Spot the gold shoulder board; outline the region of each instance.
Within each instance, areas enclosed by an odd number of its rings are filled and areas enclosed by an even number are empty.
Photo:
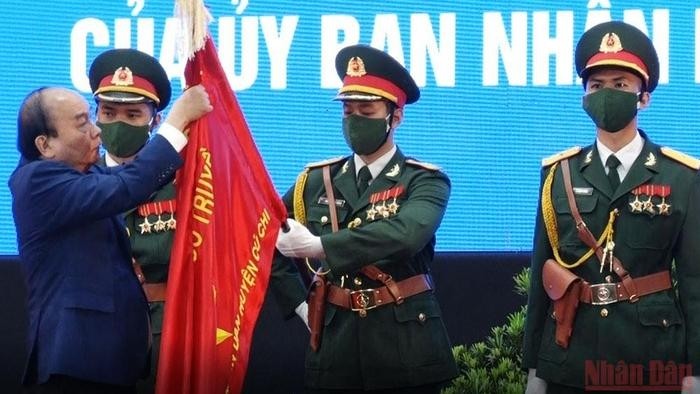
[[[339,162],[345,158],[344,156],[340,156],[332,158],[316,162],[309,163],[304,167],[307,168],[316,168],[332,164]]]
[[[570,148],[543,159],[542,162],[542,166],[545,167],[549,166],[559,161],[573,156],[579,153],[583,149],[579,146],[575,146]]]
[[[700,160],[683,153],[667,147],[661,147],[660,149],[662,154],[693,169],[697,170],[700,169]]]
[[[430,163],[418,161],[413,159],[406,159],[405,163],[412,165],[413,165],[432,171],[439,171],[440,167],[436,165]]]

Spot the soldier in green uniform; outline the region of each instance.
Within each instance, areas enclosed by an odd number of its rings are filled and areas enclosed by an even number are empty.
[[[449,341],[434,292],[429,267],[434,255],[435,236],[449,199],[450,185],[449,178],[435,166],[406,157],[394,144],[394,132],[404,118],[404,106],[419,99],[419,89],[405,68],[384,52],[364,45],[356,45],[341,49],[336,58],[336,69],[344,84],[336,98],[343,103],[343,134],[354,154],[307,165],[294,185],[284,197],[289,212],[294,214],[287,231],[281,231],[276,245],[280,253],[275,258],[271,287],[286,314],[292,317],[295,310],[306,319],[305,289],[294,264],[284,256],[305,259],[300,265],[316,272],[308,305],[308,314],[312,343],[307,353],[305,383],[310,393],[339,392],[350,393],[374,390],[378,392],[437,393],[443,383],[453,378],[457,373]],[[325,285],[316,281],[322,277]]]
[[[583,108],[596,125],[596,141],[585,148],[575,147],[543,160],[541,192],[535,231],[522,365],[529,370],[527,393],[576,393],[588,390],[622,390],[626,391],[679,390],[684,376],[700,368],[700,185],[697,174],[700,162],[682,153],[654,144],[638,126],[637,111],[648,107],[659,77],[659,63],[653,44],[643,32],[625,23],[614,21],[595,26],[582,35],[576,49],[575,64],[585,89]],[[678,293],[672,288],[671,265],[676,262]]]
[[[97,123],[102,131],[101,137],[106,154],[102,159],[102,165],[115,166],[131,161],[146,143],[151,132],[161,123],[160,111],[167,107],[171,97],[171,87],[166,72],[156,59],[149,55],[133,49],[113,49],[102,53],[93,61],[89,73],[90,84],[97,104]],[[125,221],[131,244],[134,270],[142,285],[148,300],[151,320],[152,342],[151,372],[148,378],[138,383],[138,392],[152,393],[154,389],[164,307],[166,285],[171,249],[176,225],[175,214],[176,209],[174,181],[157,190],[148,201],[125,213]]]

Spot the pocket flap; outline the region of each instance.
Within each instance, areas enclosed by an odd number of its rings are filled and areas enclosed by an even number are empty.
[[[408,298],[403,304],[394,306],[394,312],[397,323],[398,322],[419,321],[420,322],[426,319],[436,317],[440,317],[441,315],[439,306],[434,296],[430,296],[424,298],[419,295]]]
[[[543,286],[550,299],[555,301],[560,299],[574,282],[581,279],[569,270],[561,266],[554,259],[547,259],[544,264],[542,272],[542,278]]]
[[[580,213],[588,213],[593,212],[597,204],[598,196],[594,195],[589,196],[577,195],[575,198],[577,208]],[[568,200],[566,196],[556,198],[554,202],[554,207],[557,213],[570,213],[570,209]]]
[[[675,305],[673,304],[658,304],[654,305],[638,305],[638,311],[640,323],[644,326],[650,326],[667,327],[673,325],[681,324],[682,320]]]

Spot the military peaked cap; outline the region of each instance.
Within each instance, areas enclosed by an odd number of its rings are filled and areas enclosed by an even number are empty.
[[[97,56],[90,67],[89,74],[90,85],[96,100],[124,103],[139,103],[151,101],[155,103],[159,111],[167,107],[171,97],[171,87],[167,74],[156,58],[134,49],[111,49]]]
[[[635,27],[620,21],[612,21],[599,24],[591,28],[582,35],[577,45],[575,55],[575,61],[577,73],[583,80],[584,85],[592,72],[601,67],[618,67],[627,69],[639,75],[646,84],[648,92],[652,92],[657,86],[659,75],[659,62],[657,53],[651,40],[641,31]]]
[[[366,45],[353,45],[341,49],[337,54],[335,63],[337,73],[344,82],[335,99],[340,100],[351,100],[370,101],[382,99],[386,99],[394,103],[399,107],[413,103],[419,99],[420,92],[415,82],[407,70],[397,61],[385,52]]]

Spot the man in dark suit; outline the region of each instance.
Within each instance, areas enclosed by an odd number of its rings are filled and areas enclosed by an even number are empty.
[[[90,83],[97,106],[97,124],[102,131],[101,137],[106,153],[99,164],[112,167],[131,162],[145,145],[150,135],[162,122],[160,111],[168,106],[171,96],[171,85],[165,70],[154,57],[134,49],[119,48],[106,51],[97,56],[90,67],[89,75]],[[139,381],[137,389],[141,393],[154,393],[163,317],[166,286],[171,251],[176,225],[175,214],[177,206],[174,180],[162,186],[145,201],[124,213],[124,217],[132,251],[134,269],[140,279],[149,303],[152,336],[151,371],[147,379]]]
[[[308,321],[313,342],[307,354],[305,383],[309,392],[364,392],[438,393],[443,383],[456,375],[457,371],[431,280],[429,265],[433,257],[436,231],[440,224],[449,198],[450,184],[448,177],[435,166],[408,158],[394,144],[394,132],[404,118],[404,105],[418,101],[419,90],[407,70],[386,53],[367,46],[357,45],[341,49],[336,58],[336,69],[344,84],[337,97],[343,104],[343,134],[355,154],[308,165],[284,199],[295,219],[289,219],[289,232],[280,231],[277,246],[282,255],[306,259],[306,265],[317,274],[309,301]],[[271,285],[284,311],[306,317],[305,291],[292,262],[277,254]]]
[[[534,239],[530,289],[525,330],[523,364],[529,371],[527,393],[579,393],[585,389],[630,391],[679,390],[683,377],[700,367],[700,185],[697,174],[700,162],[679,152],[654,144],[638,126],[637,111],[648,107],[659,77],[659,62],[652,42],[640,30],[621,22],[608,22],[593,27],[582,35],[576,49],[576,67],[584,86],[583,107],[596,125],[596,142],[584,148],[576,147],[543,160],[542,185]],[[678,293],[672,288],[671,267],[675,261]]]
[[[13,213],[17,232],[19,255],[28,286],[28,358],[24,379],[27,391],[35,393],[132,393],[137,379],[145,373],[150,345],[148,310],[143,291],[131,265],[131,251],[121,214],[149,197],[151,193],[171,179],[182,161],[178,153],[188,141],[182,131],[191,122],[211,110],[207,94],[200,85],[188,90],[175,105],[167,121],[132,163],[112,169],[94,166],[99,157],[100,129],[91,121],[89,105],[78,93],[62,88],[41,88],[29,94],[21,105],[18,118],[18,145],[22,159],[8,181],[13,197]]]

